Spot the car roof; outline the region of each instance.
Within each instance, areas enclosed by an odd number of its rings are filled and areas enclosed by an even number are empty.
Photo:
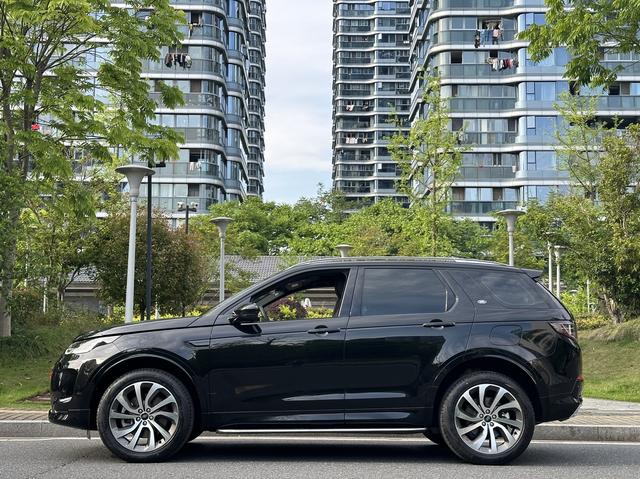
[[[315,266],[350,266],[373,265],[409,265],[450,266],[462,265],[469,266],[467,265],[513,269],[513,268],[497,262],[473,259],[450,257],[414,257],[392,256],[385,256],[383,257],[326,257],[302,262],[292,267]]]

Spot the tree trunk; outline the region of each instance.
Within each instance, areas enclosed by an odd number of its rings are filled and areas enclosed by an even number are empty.
[[[10,337],[12,328],[12,320],[10,307],[8,303],[13,291],[14,270],[16,261],[17,239],[17,235],[16,230],[18,226],[20,207],[18,203],[13,203],[10,207],[9,216],[10,232],[8,240],[4,246],[5,248],[3,261],[1,266],[2,278],[2,286],[0,289],[0,337]]]
[[[608,313],[614,324],[619,324],[624,322],[624,313],[620,310],[619,306],[615,300],[615,299],[611,298],[608,294],[604,293],[603,296],[603,300]]]
[[[140,308],[140,322],[145,321],[146,315],[146,308],[144,302],[141,302],[139,306]]]

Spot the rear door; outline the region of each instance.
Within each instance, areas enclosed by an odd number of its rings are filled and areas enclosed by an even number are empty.
[[[359,270],[351,316],[349,320],[345,342],[345,373],[347,377],[345,400],[347,425],[364,427],[383,424],[400,427],[419,427],[424,425],[433,395],[432,381],[436,372],[446,360],[465,350],[474,315],[474,308],[466,296],[455,291],[438,271],[425,267],[364,267]]]

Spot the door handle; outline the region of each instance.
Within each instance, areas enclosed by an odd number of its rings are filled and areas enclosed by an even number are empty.
[[[455,327],[456,323],[454,322],[447,322],[437,319],[435,319],[428,323],[425,323],[421,326],[427,328],[432,328],[436,329],[450,327]]]
[[[331,329],[325,326],[318,326],[317,328],[311,329],[307,331],[307,333],[312,334],[322,335],[332,333],[336,333],[340,332],[340,329]]]

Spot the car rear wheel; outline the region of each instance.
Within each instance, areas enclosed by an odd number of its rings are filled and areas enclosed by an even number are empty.
[[[520,456],[528,446],[533,435],[535,424],[535,414],[530,400],[525,392],[515,381],[504,375],[492,372],[474,372],[462,377],[453,384],[445,394],[440,411],[440,429],[445,442],[456,455],[465,461],[477,464],[505,464]]]
[[[129,462],[156,462],[166,460],[182,448],[191,435],[194,421],[194,410],[192,398],[184,385],[178,379],[164,371],[153,369],[140,369],[127,374],[114,381],[106,390],[99,403],[97,414],[98,431],[103,442],[115,455]]]

